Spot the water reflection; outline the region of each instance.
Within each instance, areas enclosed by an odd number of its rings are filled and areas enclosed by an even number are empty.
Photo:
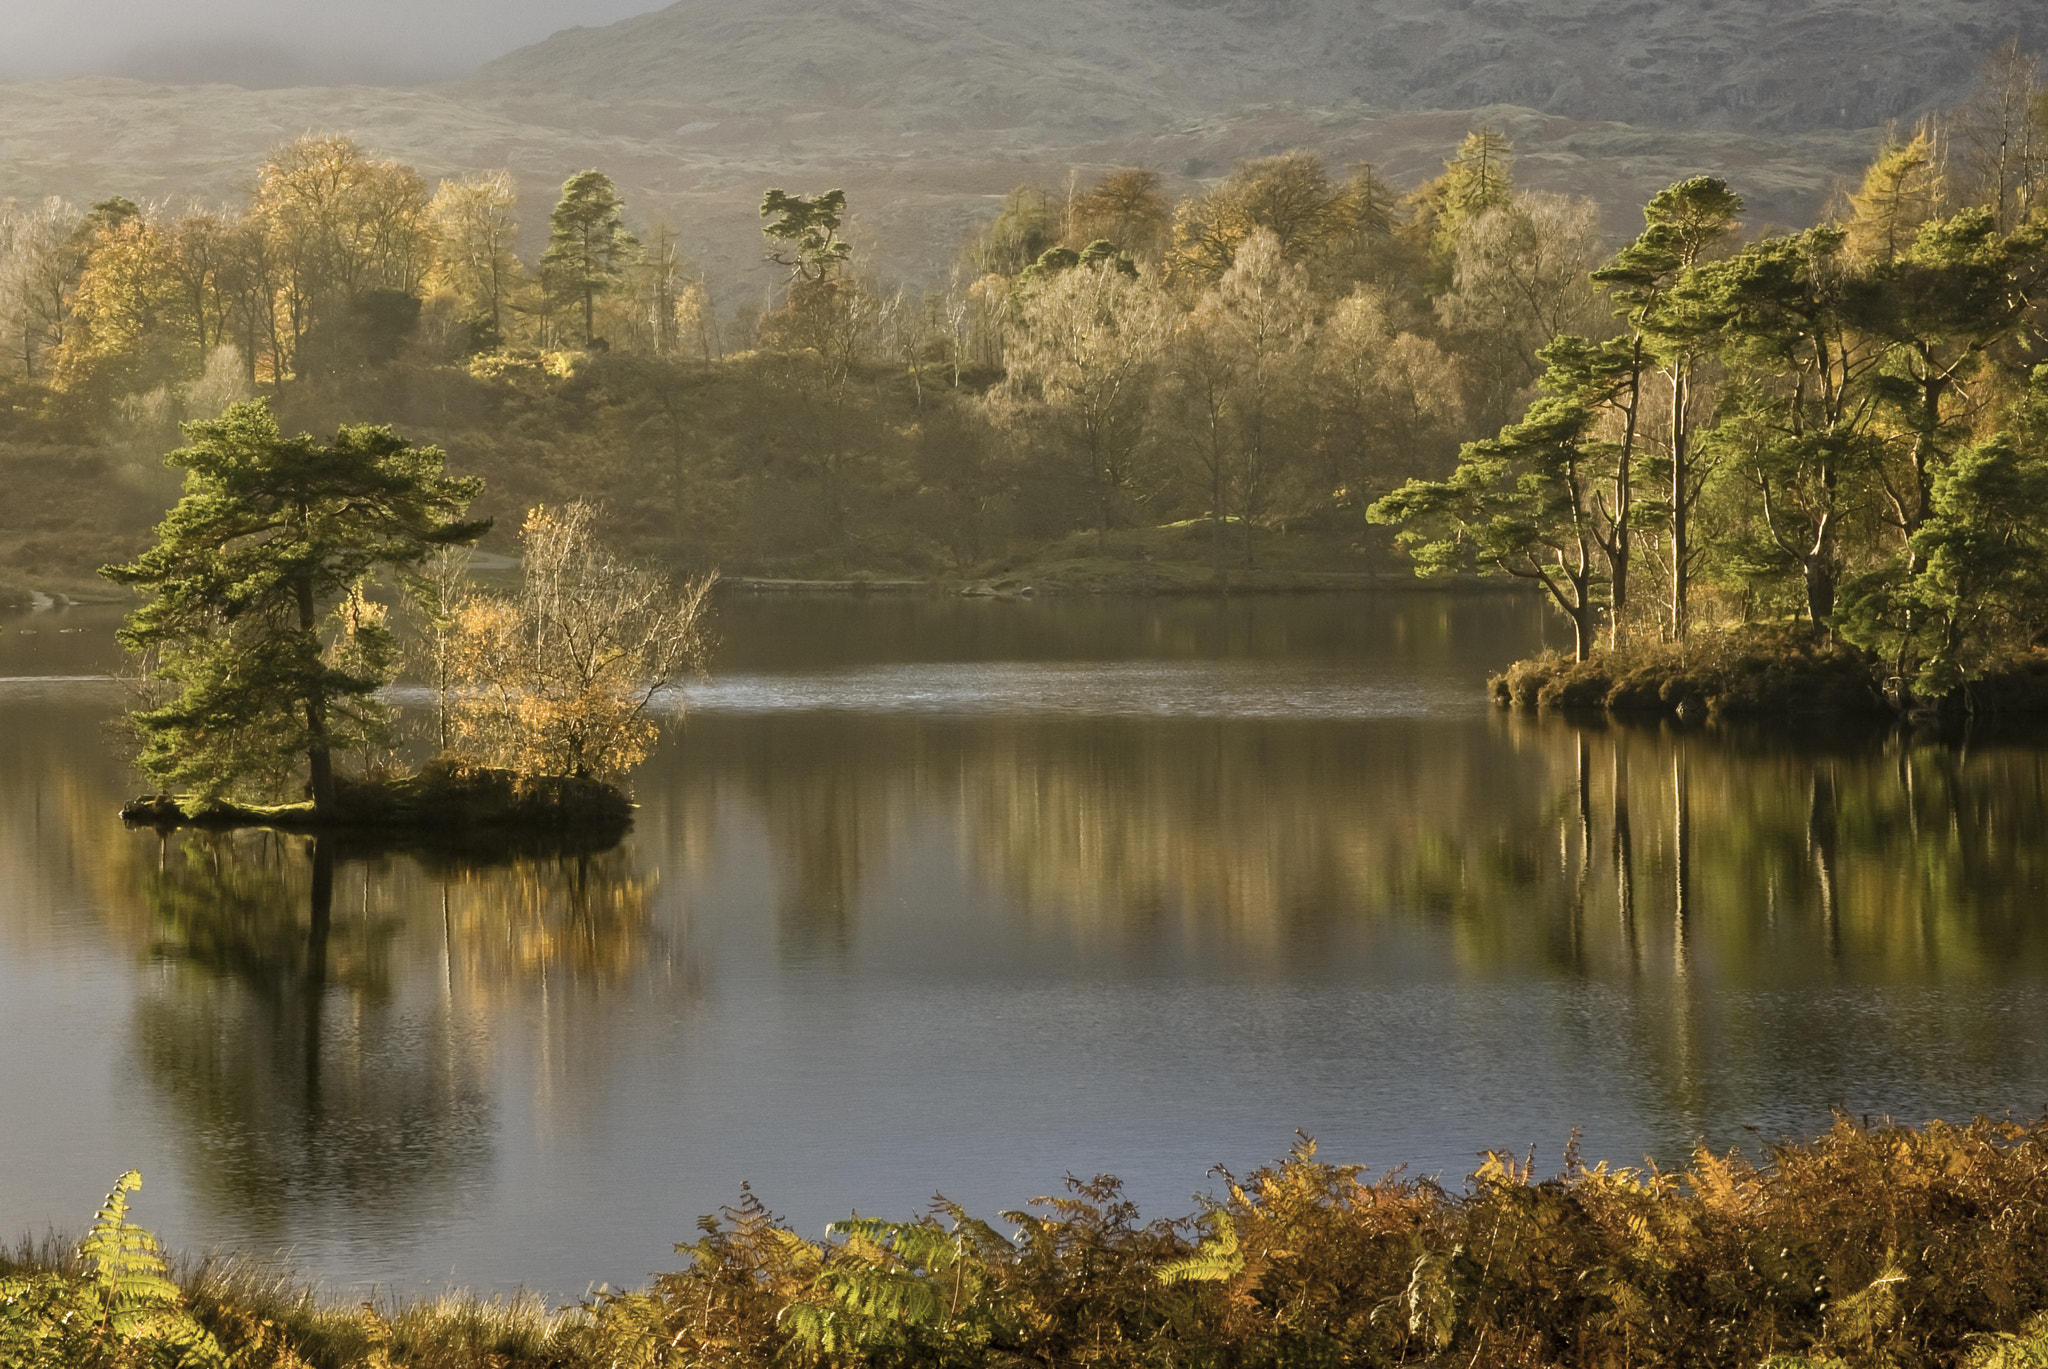
[[[1448,931],[1459,963],[1471,970],[1551,969],[1623,980],[1642,973],[1766,982],[1835,982],[1848,962],[1858,980],[2032,974],[2048,968],[2048,941],[2034,901],[2044,880],[2042,751],[2027,745],[1972,750],[1876,741],[1832,751],[1757,750],[1707,734],[1582,729],[1550,720],[1500,716],[1463,724],[1329,726],[1171,720],[1070,723],[788,719],[769,727],[720,717],[696,719],[658,779],[657,822],[757,820],[770,845],[784,939],[809,951],[849,945],[861,917],[887,917],[864,899],[934,820],[950,827],[961,861],[1004,903],[1093,939],[1143,938],[1170,921],[1239,955],[1314,958],[1327,937],[1375,938],[1420,919]]]
[[[254,833],[146,837],[156,862],[139,877],[155,970],[134,1007],[134,1058],[144,1082],[189,1139],[188,1182],[217,1210],[233,1211],[243,1240],[284,1243],[345,1211],[348,1226],[365,1235],[400,1233],[454,1211],[493,1169],[498,1135],[491,1058],[495,1017],[538,1006],[542,1027],[588,1085],[603,1056],[577,1043],[577,1007],[652,980],[674,981],[677,955],[651,914],[651,885],[622,850],[514,858],[496,865],[348,850],[335,840]]]
[[[592,1278],[632,1281],[670,1262],[669,1245],[749,1179],[808,1230],[853,1208],[910,1213],[937,1187],[982,1212],[1017,1203],[1067,1171],[1118,1170],[1147,1207],[1179,1210],[1209,1164],[1266,1160],[1304,1125],[1336,1156],[1458,1176],[1479,1146],[1556,1145],[1583,1124],[1590,1152],[1624,1161],[1824,1124],[1830,1103],[1912,1117],[2037,1108],[2048,1098],[2048,797],[2041,748],[2016,740],[1949,746],[1578,726],[1486,710],[1472,682],[1539,641],[1539,606],[1418,599],[1391,602],[725,605],[726,671],[775,704],[707,701],[639,776],[636,830],[614,851],[477,859],[314,845],[284,837],[161,838],[112,821],[129,780],[96,740],[117,695],[0,691],[0,1096],[50,1099],[1,1116],[0,1221],[41,1224],[46,1193],[96,1194],[131,1163],[151,1174],[151,1211],[181,1245],[291,1243],[307,1271],[340,1279],[524,1280],[571,1296]],[[877,703],[877,688],[949,661],[919,710]],[[1339,676],[1348,703],[1289,709],[1302,680]],[[1228,708],[1187,708],[1221,673],[1241,682]]]

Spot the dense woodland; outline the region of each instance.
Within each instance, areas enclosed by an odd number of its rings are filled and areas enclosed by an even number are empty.
[[[1248,161],[1176,205],[1145,169],[1013,191],[942,284],[890,286],[849,246],[842,195],[767,193],[768,308],[730,307],[689,266],[686,231],[640,223],[601,171],[574,175],[549,213],[545,250],[519,255],[522,208],[502,171],[428,182],[342,136],[307,136],[273,151],[241,206],[13,201],[0,216],[0,456],[12,496],[0,547],[10,580],[75,577],[133,547],[176,490],[159,460],[185,422],[262,393],[288,431],[368,418],[447,449],[452,469],[484,475],[502,528],[542,500],[592,499],[635,552],[743,573],[989,575],[1037,555],[1185,564],[1212,578],[1284,567],[1397,570],[1382,521],[1398,522],[1427,569],[1490,568],[1541,580],[1592,646],[1683,637],[1694,624],[1795,617],[1837,625],[1938,689],[1997,644],[2031,639],[2043,580],[2033,518],[2048,400],[2028,379],[2041,353],[2038,279],[2048,256],[2048,108],[2035,59],[2008,44],[1966,107],[1889,134],[1867,174],[1819,225],[1792,233],[1744,223],[1739,188],[1697,177],[1656,197],[1641,237],[1615,251],[1590,200],[1518,190],[1508,140],[1478,129],[1425,185],[1396,188],[1365,165],[1340,174],[1306,151]]]

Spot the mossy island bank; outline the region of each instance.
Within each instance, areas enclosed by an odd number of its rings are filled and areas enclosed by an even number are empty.
[[[166,831],[183,828],[220,830],[257,827],[316,836],[334,836],[379,846],[396,845],[446,849],[494,849],[603,850],[617,843],[632,826],[634,805],[622,787],[593,777],[530,775],[487,767],[466,767],[439,760],[408,776],[361,779],[337,777],[333,807],[322,814],[311,800],[277,804],[254,804],[153,793],[132,799],[120,810],[124,822]]]

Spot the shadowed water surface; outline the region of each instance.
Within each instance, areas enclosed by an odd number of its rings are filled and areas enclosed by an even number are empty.
[[[847,1211],[907,1216],[938,1190],[984,1213],[1056,1188],[1062,1173],[1118,1172],[1150,1212],[1186,1211],[1210,1164],[1250,1167],[1309,1130],[1331,1157],[1461,1176],[1483,1145],[1557,1153],[1577,1125],[1589,1155],[1631,1160],[1822,1127],[1832,1106],[1910,1118],[2048,1109],[2048,753],[2013,741],[1957,748],[1580,728],[1487,710],[1483,674],[1543,645],[1541,605],[1516,596],[1394,595],[1211,602],[724,599],[713,676],[680,692],[688,714],[638,778],[638,826],[614,851],[483,863],[313,845],[267,833],[187,838],[125,831],[112,814],[134,783],[99,736],[120,705],[106,610],[14,615],[0,631],[0,1229],[82,1224],[119,1171],[144,1169],[140,1216],[178,1247],[281,1251],[332,1286],[528,1285],[571,1296],[593,1281],[638,1282],[744,1181],[810,1233]]]

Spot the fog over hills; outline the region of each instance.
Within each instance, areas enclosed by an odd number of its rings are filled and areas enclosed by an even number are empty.
[[[1869,127],[1955,101],[1989,52],[2010,35],[2037,49],[2048,42],[2048,6],[2037,0],[1213,0],[752,0],[682,0],[668,8],[597,29],[572,29],[493,62],[458,88],[491,98],[563,96],[763,114],[807,108],[870,112],[900,119],[906,133],[1045,126],[1099,134],[1140,132],[1163,118],[1222,113],[1251,103],[1362,104],[1393,110],[1462,109],[1507,103],[1576,119],[1773,132]]]
[[[614,175],[641,221],[666,216],[719,278],[755,279],[754,205],[770,183],[801,191],[844,185],[875,260],[890,272],[925,276],[945,269],[963,232],[1011,185],[1137,163],[1163,171],[1179,193],[1243,157],[1308,146],[1338,166],[1371,160],[1399,185],[1431,175],[1468,127],[1489,121],[1517,139],[1521,184],[1596,195],[1616,233],[1627,231],[1643,197],[1699,170],[1726,173],[1751,201],[1751,222],[1803,222],[1875,149],[1878,125],[1958,102],[1988,55],[2008,36],[2048,49],[2048,5],[2039,0],[1014,0],[684,0],[658,12],[553,35],[446,85],[403,91],[363,87],[250,89],[97,79],[0,85],[0,195],[238,195],[265,147],[309,129],[344,129],[432,175],[505,164],[520,176],[535,231],[563,177],[593,164]]]

